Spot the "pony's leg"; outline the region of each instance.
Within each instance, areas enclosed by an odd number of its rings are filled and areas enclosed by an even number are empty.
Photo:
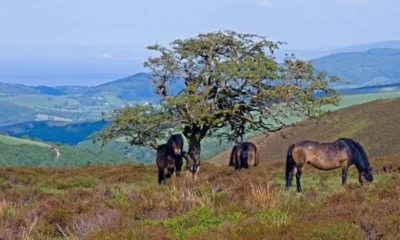
[[[302,192],[301,183],[300,183],[302,172],[302,167],[298,167],[300,168],[297,168],[296,177],[297,190],[298,192]]]
[[[167,171],[166,177],[167,179],[172,177],[173,173],[174,173],[174,169],[173,168],[169,168]]]
[[[347,167],[343,167],[342,172],[342,186],[343,186],[347,185],[347,181],[348,169]]]
[[[160,184],[164,183],[165,185],[165,174],[164,169],[160,168],[159,167],[158,180],[159,184]]]
[[[293,162],[287,163],[286,170],[286,184],[285,188],[287,191],[292,184],[292,181],[295,174],[296,174],[297,170],[295,166],[294,161]]]

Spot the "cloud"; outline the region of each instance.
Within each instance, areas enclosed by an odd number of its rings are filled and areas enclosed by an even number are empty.
[[[273,6],[273,2],[272,4],[271,0],[262,0],[258,3],[263,7],[269,7]]]
[[[113,58],[112,57],[112,55],[108,53],[103,53],[100,58],[107,59]]]

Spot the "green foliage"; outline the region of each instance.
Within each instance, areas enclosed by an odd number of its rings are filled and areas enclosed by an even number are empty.
[[[288,124],[283,120],[291,116],[306,117],[313,117],[322,115],[322,105],[339,102],[336,93],[328,84],[337,81],[337,77],[328,77],[324,72],[314,73],[313,65],[294,58],[287,58],[281,68],[272,55],[281,43],[270,42],[266,37],[250,34],[242,34],[230,31],[201,34],[196,37],[172,42],[170,49],[156,44],[147,48],[159,53],[160,57],[152,57],[144,65],[152,71],[150,78],[154,85],[155,91],[161,98],[159,106],[143,105],[127,106],[116,111],[111,117],[112,125],[106,128],[100,135],[99,139],[106,143],[110,139],[120,136],[128,136],[132,144],[143,146],[150,145],[155,147],[158,139],[163,138],[167,135],[166,131],[181,130],[189,142],[189,154],[195,159],[199,159],[201,150],[200,142],[207,135],[234,141],[242,140],[247,132],[252,131],[269,132],[279,130]],[[171,92],[172,84],[180,79],[184,81],[184,87],[177,93]],[[323,93],[323,97],[316,97],[316,92]]]

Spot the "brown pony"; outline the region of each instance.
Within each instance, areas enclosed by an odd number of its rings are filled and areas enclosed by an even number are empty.
[[[242,142],[242,143],[235,145],[232,150],[230,158],[229,166],[234,166],[236,170],[239,170],[243,168],[247,169],[248,168],[252,168],[258,165],[259,163],[259,154],[257,150],[257,148],[254,143],[248,142]]]
[[[168,140],[166,144],[160,145],[157,150],[156,164],[157,164],[159,172],[158,175],[158,180],[159,184],[164,183],[166,178],[170,178],[176,170],[176,176],[179,176],[183,163],[182,159],[183,147],[183,139],[181,134],[176,134],[171,136]]]
[[[306,140],[302,141],[290,146],[287,151],[286,174],[286,190],[290,187],[292,182],[293,176],[296,175],[297,191],[300,192],[302,191],[300,180],[305,165],[308,164],[320,170],[331,170],[339,168],[342,168],[342,185],[346,185],[347,179],[348,167],[354,164],[359,172],[359,181],[362,185],[365,183],[372,182],[373,178],[368,158],[362,146],[357,142],[351,139],[345,138],[341,138],[331,143],[322,143]]]

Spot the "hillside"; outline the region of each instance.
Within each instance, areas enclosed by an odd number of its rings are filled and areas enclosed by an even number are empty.
[[[23,166],[42,167],[62,167],[66,166],[71,167],[75,167],[91,165],[108,165],[132,163],[137,163],[134,159],[125,157],[117,154],[104,151],[93,151],[86,149],[79,148],[66,145],[52,146],[46,143],[24,139],[16,138],[0,134],[0,167],[19,167]]]
[[[26,135],[33,139],[40,139],[47,142],[54,142],[72,145],[75,145],[85,140],[93,133],[102,129],[107,123],[103,121],[89,122],[77,123],[73,124],[69,124],[65,122],[45,121],[38,121],[36,122],[28,122],[4,126],[0,127],[0,131],[6,132],[10,135],[16,137],[21,137]]]
[[[42,147],[47,147],[48,145],[44,143],[36,141],[34,141],[26,139],[17,138],[0,134],[0,142],[4,144],[13,145],[24,145],[22,144],[28,145],[32,145]]]
[[[260,143],[262,163],[254,169],[237,172],[226,166],[227,159],[221,155],[211,161],[224,164],[219,166],[203,162],[197,181],[183,175],[168,179],[166,186],[159,186],[157,182],[157,167],[153,164],[148,166],[132,164],[116,166],[96,166],[86,163],[80,168],[0,168],[0,239],[154,239],[158,240],[187,239],[361,239],[397,239],[400,233],[400,210],[398,203],[400,196],[400,164],[398,160],[400,156],[400,129],[398,123],[400,119],[400,99],[375,101],[342,109],[329,115],[319,125],[312,121],[305,121],[300,125],[275,134],[269,138],[258,137],[253,140]],[[359,184],[357,172],[353,166],[349,172],[348,187],[341,187],[341,170],[321,171],[307,167],[302,177],[303,194],[296,193],[294,188],[284,192],[285,165],[283,158],[287,145],[298,139],[307,138],[331,141],[339,136],[355,137],[366,147],[373,170],[374,182],[364,187]],[[81,161],[82,155],[71,155],[54,162]],[[97,161],[100,156],[88,155],[88,159]],[[0,149],[5,149],[0,141]],[[60,149],[66,155],[66,149]]]
[[[359,44],[348,46],[342,48],[338,48],[333,50],[331,50],[331,54],[349,52],[364,52],[370,50],[370,49],[385,48],[400,49],[400,40],[392,40],[388,41],[385,41],[368,43],[364,44]]]
[[[286,156],[287,147],[292,144],[300,140],[309,139],[319,141],[333,141],[341,137],[348,137],[356,139],[365,147],[367,152],[370,157],[382,156],[389,155],[400,152],[400,117],[400,97],[393,100],[385,100],[375,101],[353,106],[336,111],[324,117],[319,124],[312,120],[303,121],[300,125],[272,134],[267,138],[261,135],[250,140],[258,145],[260,151],[261,163],[274,160],[284,160]],[[228,164],[230,153],[230,148],[210,159],[211,163]]]
[[[94,166],[79,168],[42,169],[32,168],[0,168],[0,239],[8,239],[145,239],[166,240],[179,239],[238,239],[393,239],[397,239],[400,233],[399,184],[399,170],[398,155],[374,159],[371,163],[374,169],[374,182],[367,187],[362,187],[357,181],[357,171],[353,169],[349,172],[348,188],[340,187],[340,170],[324,172],[308,168],[302,177],[303,193],[298,195],[293,188],[287,192],[283,190],[284,178],[284,163],[280,162],[261,165],[254,169],[237,172],[225,166],[215,166],[207,163],[203,164],[197,182],[183,175],[169,179],[166,186],[158,186],[156,178],[158,169],[154,166],[127,165],[117,166]]]
[[[355,52],[335,54],[312,60],[312,62],[316,69],[325,71],[330,74],[339,76],[344,80],[352,85],[365,86],[391,84],[396,83],[400,83],[400,70],[398,66],[400,63],[400,49],[371,49],[364,52]]]

